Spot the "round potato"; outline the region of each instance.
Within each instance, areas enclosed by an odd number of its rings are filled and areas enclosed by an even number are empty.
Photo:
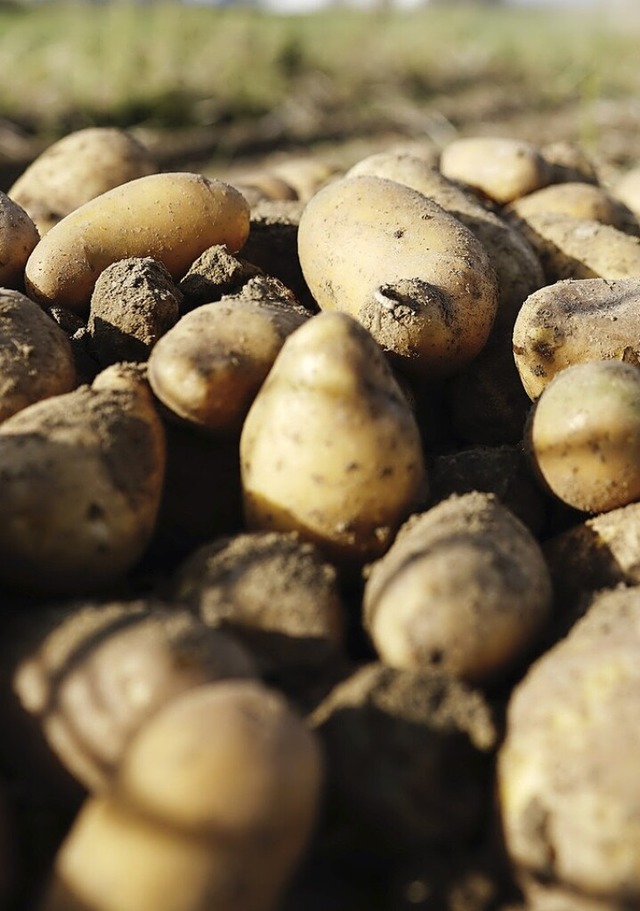
[[[15,289],[24,289],[24,272],[27,260],[40,239],[40,234],[35,224],[23,208],[6,194],[0,191],[0,287]]]
[[[251,404],[268,373],[286,338],[311,316],[285,288],[274,280],[252,279],[239,296],[228,296],[217,302],[203,305],[185,315],[157,343],[150,354],[148,364],[150,384],[158,399],[176,415],[208,431],[230,436],[238,434]],[[262,285],[265,292],[270,291],[272,298],[258,296]]]
[[[243,196],[228,184],[188,172],[150,174],[119,186],[89,201],[65,217],[41,239],[29,257],[25,269],[25,285],[28,295],[41,304],[62,306],[83,313],[87,311],[95,282],[102,271],[117,260],[132,257],[150,257],[163,263],[175,280],[181,278],[196,258],[210,246],[224,243],[233,253],[241,248],[249,234],[249,206]]]
[[[0,289],[0,423],[29,405],[46,398],[72,391],[76,384],[76,369],[71,345],[65,333],[38,305],[16,290]]]
[[[636,364],[640,363],[640,279],[607,280],[591,279],[561,281],[545,287],[531,295],[523,304],[513,329],[513,356],[523,386],[530,399],[536,399],[551,380],[562,370],[575,364],[591,360],[615,359]]]
[[[631,168],[618,177],[612,187],[612,193],[623,203],[636,214],[636,217],[640,218],[640,166],[636,166]]]
[[[631,211],[612,195],[602,187],[580,181],[572,181],[548,186],[518,199],[507,207],[506,214],[526,220],[532,215],[547,213],[565,215],[595,221],[615,227],[623,231],[639,230]]]
[[[288,336],[244,423],[240,441],[241,469],[246,522],[254,530],[298,531],[306,540],[315,541],[328,556],[347,566],[360,565],[385,551],[397,529],[424,494],[426,478],[421,439],[414,416],[378,345],[356,320],[344,313],[319,313]]]
[[[527,448],[539,475],[548,489],[563,502],[574,508],[585,512],[598,513],[621,507],[640,498],[640,368],[613,360],[597,360],[574,365],[560,372],[545,388],[534,406],[526,435]]]
[[[31,405],[0,424],[0,497],[4,516],[0,526],[0,580],[17,591],[53,594],[72,594],[98,589],[121,578],[140,558],[152,535],[162,492],[165,460],[165,435],[147,384],[135,368],[112,367],[100,374],[93,384]]]
[[[503,205],[547,185],[552,180],[552,169],[537,147],[531,143],[516,139],[486,136],[455,139],[446,145],[440,156],[440,168],[445,177],[468,186],[496,202]]]
[[[389,551],[369,569],[363,600],[365,623],[381,660],[391,666],[408,669],[436,669],[459,678],[477,682],[487,682],[511,670],[533,644],[550,612],[552,591],[549,574],[538,543],[529,530],[492,494],[474,492],[458,496],[454,495],[425,512],[411,517],[399,532]]]
[[[451,375],[477,355],[486,342],[497,312],[497,280],[486,249],[467,227],[422,193],[398,182],[374,176],[352,176],[331,183],[312,198],[302,212],[298,234],[298,252],[304,277],[318,305],[324,310],[340,310],[357,319],[405,370],[421,377]]]

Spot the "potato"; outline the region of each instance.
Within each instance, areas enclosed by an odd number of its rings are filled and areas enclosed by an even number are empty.
[[[221,679],[255,677],[257,670],[250,656],[231,636],[205,627],[192,613],[159,601],[142,599],[132,602],[81,603],[59,619],[17,667],[12,681],[24,709],[36,715],[53,750],[89,791],[105,790],[112,778],[130,739],[161,706],[191,687]]]
[[[18,291],[0,288],[0,423],[29,405],[46,398],[72,391],[76,384],[76,369],[71,345],[65,333],[40,307]]]
[[[523,305],[514,327],[513,336],[513,353],[522,384],[531,400],[537,399],[556,374],[566,368],[585,361],[611,359],[640,364],[640,278],[609,280],[596,278],[590,279],[561,281],[541,289],[530,296]]]
[[[374,661],[355,670],[349,677],[338,683],[310,716],[310,723],[325,749],[328,802],[341,808],[341,816],[364,834],[365,844],[377,847],[375,856],[432,854],[438,846],[460,851],[462,846],[479,835],[491,796],[488,787],[497,734],[493,713],[482,694],[450,676],[393,668]]]
[[[596,598],[583,618],[561,642],[538,659],[515,689],[508,704],[506,739],[499,752],[497,772],[499,805],[506,848],[520,876],[529,908],[586,909],[618,909],[636,907],[640,898],[640,793],[636,762],[640,749],[640,730],[635,722],[640,695],[639,634],[640,589],[636,587],[604,593]]]
[[[181,418],[209,432],[231,436],[238,435],[248,411],[287,337],[310,317],[309,313],[296,302],[292,294],[274,279],[251,279],[239,296],[228,296],[217,302],[201,306],[182,317],[175,326],[160,339],[151,352],[148,363],[149,380],[154,393],[165,406]]]
[[[635,166],[622,173],[613,183],[611,190],[614,196],[634,212],[637,218],[640,218],[640,166]]]
[[[569,367],[557,374],[545,388],[533,408],[526,436],[527,448],[539,476],[548,489],[563,502],[578,510],[594,513],[603,512],[623,506],[640,498],[640,371],[638,367],[612,360],[595,360]]]
[[[88,324],[89,348],[97,363],[104,367],[120,361],[146,361],[158,340],[176,324],[181,315],[182,295],[164,265],[149,257],[142,258],[132,257],[112,263],[99,276],[92,292]]]
[[[356,320],[344,313],[326,312],[312,317],[288,337],[246,417],[240,440],[241,469],[246,523],[251,530],[298,531],[303,538],[317,543],[326,554],[347,566],[361,564],[385,551],[397,529],[423,496],[426,478],[421,441],[415,418],[378,345]]]
[[[570,140],[560,139],[540,146],[540,153],[551,168],[553,183],[581,181],[587,183],[598,184],[598,171],[595,163],[581,144]]]
[[[186,312],[204,304],[212,303],[227,294],[237,293],[250,279],[264,273],[260,268],[230,253],[225,245],[214,245],[206,250],[195,260],[179,283],[179,289],[183,297],[182,312]]]
[[[491,681],[511,670],[531,648],[549,616],[552,596],[550,577],[538,543],[529,530],[494,495],[474,492],[448,498],[425,512],[413,516],[403,525],[389,551],[369,568],[363,599],[364,621],[381,660],[391,666],[410,669],[435,668],[459,678],[476,682]]]
[[[403,369],[421,377],[451,375],[475,357],[486,342],[497,311],[497,280],[485,248],[463,224],[421,193],[396,181],[370,176],[352,176],[336,181],[319,191],[306,205],[299,224],[298,251],[303,274],[318,305],[324,310],[340,310],[356,318]]]
[[[441,152],[440,169],[445,177],[468,186],[494,201],[503,205],[549,184],[552,178],[551,167],[543,157],[539,148],[531,143],[516,139],[486,136],[459,138],[448,143]]]
[[[573,181],[548,186],[515,200],[505,209],[505,214],[526,220],[532,215],[549,213],[572,216],[610,225],[622,231],[629,231],[637,234],[640,229],[630,210],[605,189],[599,186],[583,182]]]
[[[103,270],[117,260],[132,257],[151,257],[163,263],[176,281],[182,277],[196,258],[210,246],[223,243],[234,253],[241,248],[249,233],[249,207],[243,196],[235,189],[219,180],[209,180],[198,174],[187,172],[150,174],[114,188],[89,201],[65,217],[42,238],[29,257],[25,269],[25,285],[28,295],[44,305],[58,305],[82,313],[86,312],[96,280]]]
[[[157,172],[159,168],[150,152],[130,132],[114,127],[88,127],[68,134],[47,147],[26,169],[8,190],[8,195],[28,212],[42,234],[72,211],[97,196],[128,181]]]
[[[264,676],[282,687],[285,682],[291,699],[301,700],[306,690],[315,686],[325,671],[342,662],[346,631],[346,612],[335,568],[325,560],[316,546],[301,540],[296,533],[254,532],[219,538],[200,547],[182,562],[171,581],[170,590],[175,601],[186,604],[210,627],[227,631],[249,648]],[[293,680],[295,692],[290,691]]]
[[[498,278],[499,302],[496,323],[512,325],[520,306],[526,297],[545,282],[540,264],[531,247],[521,234],[493,211],[482,205],[477,198],[442,175],[435,167],[424,160],[408,154],[383,152],[373,154],[359,161],[347,171],[347,176],[371,175],[393,180],[411,187],[427,196],[455,217],[472,232],[485,247]]]
[[[581,279],[599,277],[612,280],[621,278],[640,277],[640,238],[610,225],[593,220],[569,215],[543,213],[532,213],[519,221],[520,229],[540,258],[547,284],[570,278]]]
[[[322,759],[316,737],[279,695],[251,681],[228,681],[192,688],[158,711],[130,743],[112,790],[87,802],[57,855],[53,879],[40,907],[44,911],[275,911],[305,849],[316,817],[322,773]]]
[[[137,368],[113,367],[104,371],[88,386],[32,404],[0,425],[0,500],[3,505],[3,520],[0,524],[0,582],[19,591],[46,594],[71,594],[98,589],[119,580],[140,558],[151,538],[162,492],[165,460],[165,436],[147,385]]]
[[[40,240],[40,235],[36,226],[26,211],[6,194],[0,191],[0,286],[6,288],[24,290],[24,272],[27,260]]]

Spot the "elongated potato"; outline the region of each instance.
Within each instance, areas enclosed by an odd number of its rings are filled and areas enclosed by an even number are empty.
[[[98,376],[93,384],[31,405],[5,421],[0,428],[0,500],[3,504],[0,528],[0,581],[22,592],[72,594],[99,588],[120,579],[139,559],[151,538],[162,492],[165,460],[165,436],[148,387],[138,371],[113,366]]]
[[[553,213],[591,220],[610,225],[624,231],[635,229],[638,233],[638,226],[631,211],[620,201],[602,187],[580,181],[570,181],[545,187],[516,200],[507,207],[506,214],[526,220],[529,216],[544,213]]]
[[[557,373],[575,364],[591,360],[611,359],[638,364],[640,360],[640,278],[613,280],[593,279],[567,280],[547,286],[529,296],[522,307],[513,329],[513,354],[522,384],[530,399],[536,399]]]
[[[402,368],[422,377],[453,374],[477,355],[487,341],[497,310],[497,280],[486,249],[467,227],[436,203],[410,187],[388,179],[371,176],[354,176],[335,181],[318,192],[308,203],[301,216],[298,233],[298,252],[304,277],[320,309],[345,311],[365,326],[384,349],[397,359]]]
[[[413,516],[403,525],[389,551],[369,569],[364,596],[364,621],[381,660],[392,666],[410,669],[438,669],[461,679],[479,682],[495,679],[511,670],[533,644],[549,615],[552,594],[549,573],[539,546],[530,531],[494,495],[474,492],[458,496],[454,495],[425,512]]]
[[[78,312],[86,312],[95,282],[103,269],[117,260],[131,257],[151,257],[163,263],[175,280],[181,278],[196,258],[210,246],[224,243],[233,253],[242,247],[249,233],[249,205],[241,194],[224,182],[188,172],[150,174],[128,182],[94,198],[66,216],[43,237],[30,255],[25,268],[25,284],[28,294],[41,304],[63,306]]]
[[[505,204],[547,185],[552,179],[551,167],[534,144],[517,139],[487,136],[483,137],[465,137],[451,141],[443,150],[440,157],[440,169],[447,178],[465,184],[500,204]]]
[[[640,748],[640,728],[636,722],[640,691],[639,636],[640,587],[604,592],[593,601],[587,613],[560,642],[535,663],[515,689],[509,701],[506,737],[498,756],[498,797],[506,848],[526,894],[527,908],[572,911],[635,908],[640,900],[640,781],[636,764]]]
[[[317,813],[323,762],[316,736],[280,695],[253,681],[225,681],[193,688],[167,704],[139,731],[126,752],[112,791],[87,801],[56,858],[54,876],[39,911],[274,911],[306,848]]]
[[[326,553],[343,563],[357,565],[383,553],[398,527],[423,495],[426,475],[421,441],[415,418],[378,345],[356,320],[344,313],[320,313],[307,321],[287,338],[244,423],[240,443],[243,493],[247,523],[251,529],[298,531],[302,537],[317,542]]]

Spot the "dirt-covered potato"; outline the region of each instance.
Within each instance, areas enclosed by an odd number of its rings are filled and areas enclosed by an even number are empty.
[[[547,284],[571,278],[581,279],[599,277],[611,280],[632,277],[640,277],[640,238],[611,225],[598,221],[565,214],[539,212],[529,214],[518,221],[520,229],[538,255],[544,271]]]
[[[3,506],[0,527],[0,582],[20,592],[69,594],[99,588],[120,579],[140,558],[151,538],[162,493],[165,461],[165,435],[148,386],[140,371],[133,366],[107,368],[88,386],[32,404],[0,424],[0,500]]]
[[[325,560],[315,545],[302,541],[296,533],[257,532],[220,538],[197,549],[178,568],[171,586],[172,598],[196,611],[207,626],[229,632],[248,646],[263,673],[270,679],[280,679],[297,674],[299,695],[304,690],[306,682],[316,680],[319,671],[342,655],[345,643],[346,614],[335,568]]]
[[[634,227],[636,235],[640,229],[635,221],[633,214],[626,206],[603,187],[581,181],[570,181],[545,187],[518,199],[507,207],[506,214],[526,220],[532,215],[543,213],[567,215],[607,224],[624,231],[632,231]]]
[[[522,384],[531,400],[536,399],[555,375],[566,368],[585,361],[612,359],[636,364],[640,363],[640,278],[614,280],[595,279],[565,280],[545,287],[534,293],[524,302],[515,324],[513,334],[513,354]]]
[[[309,312],[297,302],[291,293],[278,280],[254,278],[249,281],[238,295],[224,297],[219,301],[201,306],[184,315],[157,343],[150,354],[148,362],[149,381],[156,396],[172,412],[187,421],[210,432],[226,435],[237,435],[256,394],[262,385],[287,337],[311,317]]]
[[[557,374],[545,388],[533,407],[526,435],[526,445],[538,475],[546,487],[561,501],[578,510],[593,513],[609,511],[640,499],[640,367],[612,360],[594,360],[569,367]]]
[[[228,294],[237,293],[250,279],[262,274],[262,270],[242,257],[235,256],[223,245],[214,245],[203,252],[191,265],[188,271],[180,281],[178,287],[183,296],[182,312],[186,312],[204,304],[213,302]]]
[[[181,313],[182,295],[165,266],[157,260],[148,257],[122,259],[108,266],[98,277],[91,296],[89,318],[87,327],[90,340],[90,349],[97,362],[104,367],[119,361],[146,361],[156,342],[177,323]]]
[[[455,845],[457,850],[477,836],[483,824],[490,800],[488,785],[493,751],[498,740],[494,717],[481,693],[448,676],[393,668],[371,662],[337,684],[308,719],[322,742],[326,757],[328,799],[343,807],[343,815],[366,841],[404,855],[410,850],[417,854],[441,845]]]
[[[307,846],[318,811],[323,762],[316,736],[280,695],[253,681],[227,681],[191,688],[155,713],[132,740],[120,766],[112,791],[87,801],[58,854],[52,879],[40,911],[261,911],[276,911]]]
[[[65,333],[43,309],[17,290],[0,288],[0,423],[34,402],[57,395],[71,392],[76,386],[76,368],[71,345]]]
[[[420,434],[413,413],[375,340],[356,320],[344,313],[326,312],[313,316],[288,337],[249,411],[242,430],[240,445],[243,494],[247,526],[254,530],[298,531],[304,538],[316,542],[330,556],[346,564],[360,564],[385,552],[397,529],[424,495],[426,476]]]
[[[19,664],[14,675],[14,686],[23,707],[38,718],[50,746],[87,790],[103,790],[109,784],[131,738],[159,708],[189,688],[222,679],[254,677],[258,673],[250,654],[229,635],[208,628],[190,612],[160,601],[140,600],[133,602],[111,602],[81,605],[69,611]]]
[[[27,260],[40,239],[40,234],[32,219],[20,205],[6,194],[0,191],[0,287],[24,290],[24,272]]]
[[[520,876],[530,908],[583,909],[620,909],[636,907],[640,898],[640,780],[637,773],[637,760],[640,750],[640,729],[635,722],[640,691],[639,637],[640,587],[605,592],[594,599],[585,617],[575,625],[568,635],[538,660],[515,689],[508,704],[506,737],[498,757],[498,786],[499,806],[507,851]]]
[[[469,187],[499,204],[507,204],[520,197],[546,186],[552,179],[551,167],[542,155],[540,149],[532,143],[510,138],[481,136],[455,139],[448,143],[441,152],[439,166],[445,177]]]
[[[425,512],[413,515],[402,527],[388,552],[368,569],[363,599],[364,621],[381,660],[391,666],[410,669],[434,668],[463,679],[479,682],[491,681],[511,670],[531,648],[549,616],[552,594],[550,577],[542,552],[532,533],[492,494],[474,492],[448,498]]]
[[[320,309],[344,311],[359,321],[405,370],[422,377],[453,374],[476,356],[486,342],[497,312],[497,280],[486,249],[468,228],[437,204],[409,186],[384,178],[363,175],[342,178],[321,189],[306,205],[299,224],[298,251],[304,277]]]
[[[144,176],[116,187],[87,202],[67,215],[40,240],[29,257],[25,269],[25,285],[28,295],[44,305],[59,305],[78,312],[86,312],[96,280],[102,271],[117,260],[132,257],[150,257],[163,263],[175,280],[180,279],[199,255],[214,244],[225,244],[232,253],[243,247],[249,232],[249,205],[241,194],[225,182],[189,172],[170,172]]]
[[[99,195],[128,181],[157,172],[159,168],[150,152],[130,132],[114,127],[89,127],[68,134],[50,145],[29,165],[8,190],[8,195],[25,209],[43,234],[70,212]]]

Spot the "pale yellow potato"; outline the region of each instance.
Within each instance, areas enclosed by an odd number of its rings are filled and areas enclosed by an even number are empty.
[[[22,289],[24,284],[24,271],[27,260],[40,239],[39,231],[31,218],[23,208],[6,194],[0,191],[0,286],[4,288]]]
[[[550,614],[552,591],[548,569],[537,541],[524,524],[492,494],[476,492],[452,496],[423,513],[415,514],[403,525],[389,551],[370,567],[365,585],[363,605],[365,625],[381,660],[387,665],[407,669],[434,669],[465,680],[481,683],[496,679],[514,668],[532,646]]]
[[[372,175],[393,180],[413,188],[431,199],[456,218],[471,231],[484,246],[497,275],[499,300],[496,324],[511,326],[520,306],[527,296],[544,284],[544,276],[537,256],[519,231],[480,202],[477,197],[445,177],[435,165],[414,155],[398,152],[379,152],[364,158],[351,167],[346,176]]]
[[[71,392],[76,384],[76,369],[71,345],[65,333],[43,309],[17,290],[0,288],[0,423],[29,405],[51,396]]]
[[[426,474],[419,431],[413,414],[380,349],[371,336],[352,316],[334,312],[315,315],[288,337],[245,419],[240,441],[242,484],[246,520],[250,529],[298,531],[304,539],[316,542],[327,555],[346,566],[356,566],[385,552],[396,531],[424,494]]]
[[[640,664],[637,659],[640,642],[640,587],[604,592],[593,600],[585,617],[561,640],[534,664],[510,696],[507,714],[506,736],[497,759],[498,808],[508,857],[523,887],[529,908],[620,910],[637,906],[640,895],[640,780],[637,773],[637,758],[640,751],[640,728],[635,721],[640,693]]]
[[[249,407],[268,373],[286,338],[311,315],[295,302],[284,297],[279,300],[252,298],[248,295],[243,297],[227,297],[213,303],[202,305],[184,316],[156,344],[150,354],[148,364],[150,384],[157,397],[176,415],[211,432],[232,435],[239,432]]]
[[[84,314],[87,310],[95,283],[102,270],[117,260],[132,257],[150,257],[164,264],[174,279],[181,278],[196,258],[210,246],[224,243],[232,253],[238,251],[246,241],[249,231],[249,205],[239,191],[224,182],[188,172],[170,172],[150,175],[133,180],[98,196],[67,215],[42,238],[29,257],[25,269],[25,284],[28,294],[43,305],[58,305]]]
[[[640,166],[634,166],[618,177],[613,184],[611,190],[615,197],[620,200],[640,218]]]
[[[440,169],[445,177],[470,187],[499,204],[507,204],[550,183],[552,176],[551,166],[543,157],[538,147],[531,143],[517,139],[496,137],[470,137],[456,139],[448,143],[441,152]]]
[[[519,220],[520,229],[538,255],[542,264],[547,284],[570,278],[581,279],[599,277],[609,279],[640,277],[640,238],[613,226],[591,219],[562,214],[541,212],[533,213]]]
[[[507,206],[506,213],[527,220],[531,215],[543,213],[566,215],[599,222],[626,231],[632,227],[633,217],[632,212],[603,187],[580,181],[573,181],[550,185],[520,198]],[[639,229],[636,222],[635,228],[636,234]]]
[[[307,846],[318,812],[323,765],[317,737],[280,695],[253,681],[226,681],[194,688],[165,705],[139,732],[126,751],[113,790],[86,802],[56,858],[53,879],[39,909],[45,911],[276,911]]]
[[[497,310],[498,282],[486,249],[467,227],[436,203],[410,187],[388,179],[371,176],[349,176],[333,182],[318,192],[305,206],[298,229],[298,252],[303,275],[320,309],[344,311],[359,321],[404,369],[420,377],[453,374],[477,355],[487,341]]]
[[[614,280],[590,279],[561,281],[543,288],[531,295],[524,303],[515,324],[513,334],[513,354],[523,387],[530,399],[536,399],[556,374],[569,366],[591,360],[610,359],[640,364],[640,278]]]
[[[9,196],[25,209],[43,234],[70,212],[99,195],[130,180],[157,172],[159,168],[152,155],[131,133],[116,127],[88,127],[68,134],[50,145],[32,162],[7,191]]]
[[[91,385],[29,405],[0,425],[0,500],[3,504],[0,528],[0,581],[19,592],[39,592],[45,594],[73,594],[102,588],[122,578],[140,558],[151,539],[162,494],[165,460],[165,435],[147,384],[135,367],[118,366],[103,371]]]
[[[640,368],[614,360],[593,360],[566,368],[555,376],[536,401],[527,429],[526,442],[530,456],[540,477],[548,489],[561,501],[578,510],[593,513],[606,512],[640,499]]]

